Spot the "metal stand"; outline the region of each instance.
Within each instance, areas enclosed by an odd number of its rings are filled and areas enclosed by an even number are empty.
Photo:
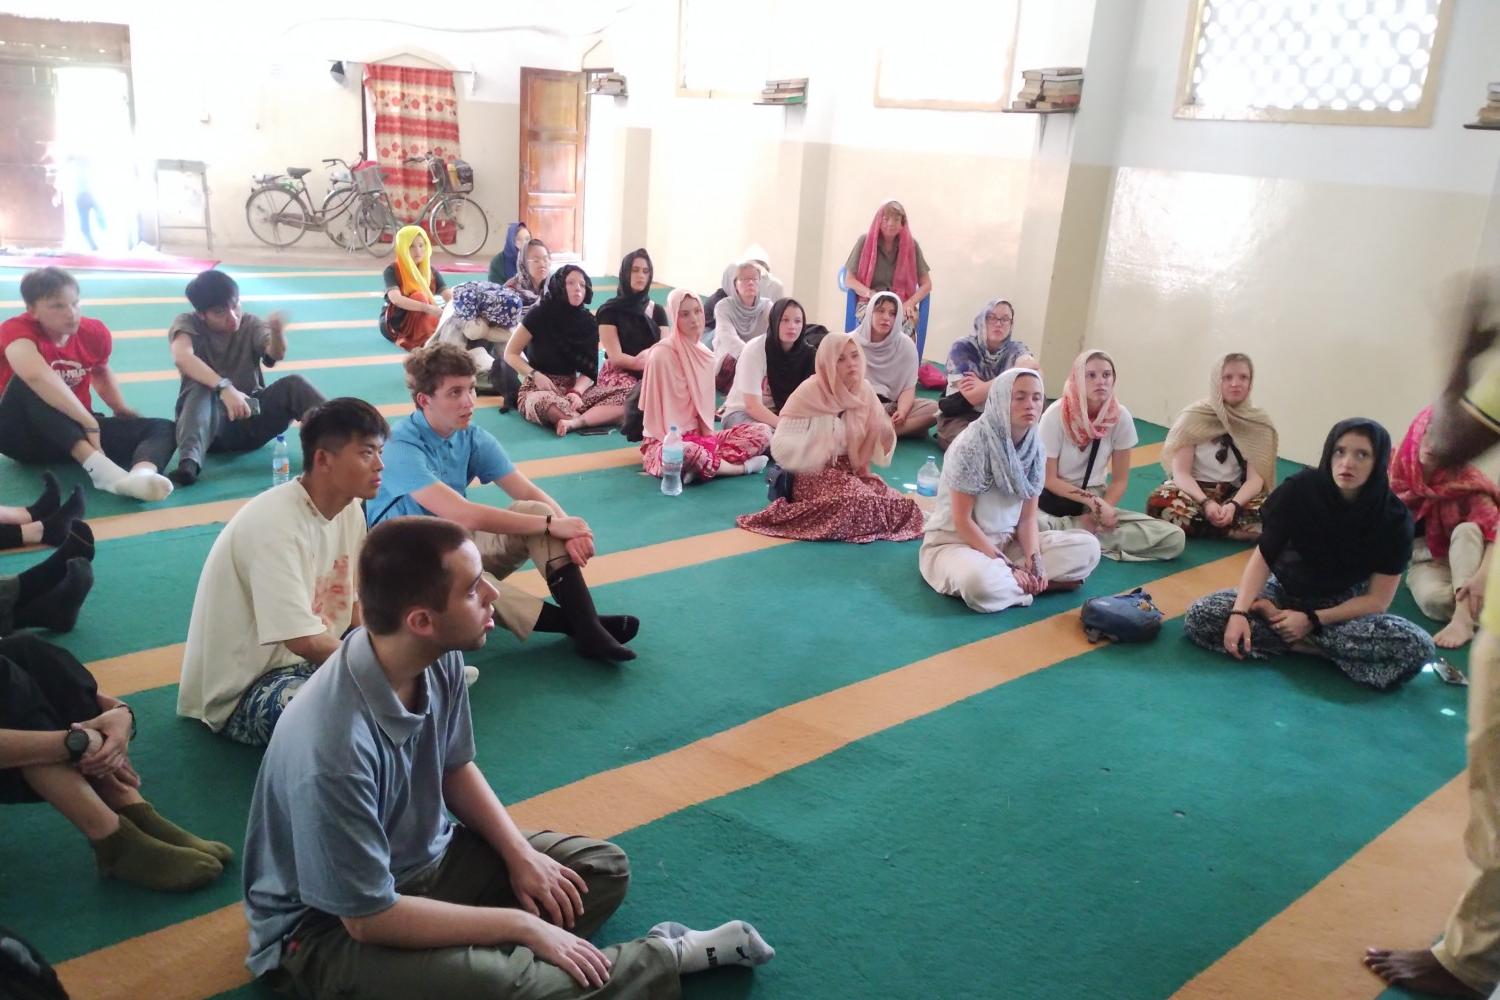
[[[157,161],[155,166],[156,202],[156,232],[158,243],[164,244],[164,230],[199,231],[203,233],[208,252],[213,253],[212,231],[210,224],[209,191],[206,179],[206,165],[201,161],[165,159]],[[197,177],[202,202],[202,225],[177,224],[163,225],[161,202],[161,176],[163,172],[175,173]]]

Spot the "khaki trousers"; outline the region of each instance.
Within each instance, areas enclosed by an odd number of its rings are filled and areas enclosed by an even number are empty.
[[[1414,545],[1412,558],[1407,577],[1407,584],[1416,602],[1424,615],[1436,621],[1447,622],[1452,619],[1455,609],[1455,591],[1475,574],[1483,558],[1486,543],[1479,525],[1465,521],[1456,527],[1450,537],[1450,549],[1447,558],[1439,559],[1433,557],[1424,539],[1418,538]]]
[[[476,530],[471,535],[481,555],[484,570],[496,579],[492,581],[500,592],[495,603],[496,618],[501,625],[524,641],[529,637],[541,612],[543,600],[502,581],[518,569],[529,559],[545,581],[549,565],[568,559],[563,542],[544,533],[529,535],[505,535]],[[542,516],[553,513],[550,507],[538,501],[518,501],[509,505],[508,510],[517,513]]]

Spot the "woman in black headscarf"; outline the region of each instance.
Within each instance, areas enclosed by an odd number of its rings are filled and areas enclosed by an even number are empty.
[[[550,277],[541,301],[528,313],[507,344],[504,360],[522,379],[516,406],[527,421],[554,428],[560,437],[577,428],[620,422],[623,405],[597,405],[600,395],[597,388],[599,336],[596,320],[586,307],[592,297],[592,285],[584,269],[568,264]]]
[[[795,389],[814,373],[817,348],[827,331],[823,327],[806,325],[804,308],[793,298],[782,298],[774,303],[769,314],[769,333],[751,339],[743,350],[724,404],[722,422],[725,428],[757,421],[773,428],[778,424],[780,410]]]
[[[632,390],[639,385],[647,363],[647,352],[659,342],[663,331],[669,324],[664,308],[650,299],[654,270],[649,254],[643,247],[633,251],[622,260],[617,294],[601,306],[597,314],[599,342],[607,358],[597,378],[595,406],[624,406]]]
[[[1187,637],[1204,648],[1225,651],[1238,660],[1299,652],[1329,658],[1353,681],[1387,691],[1410,679],[1437,654],[1430,635],[1414,623],[1386,612],[1413,551],[1413,526],[1409,512],[1389,486],[1390,435],[1377,421],[1354,417],[1337,423],[1327,436],[1319,465],[1290,476],[1268,497],[1262,509],[1262,533],[1237,588],[1208,595],[1189,607],[1184,625]]]

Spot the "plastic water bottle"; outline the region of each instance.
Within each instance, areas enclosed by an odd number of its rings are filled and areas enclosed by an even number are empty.
[[[602,373],[604,367],[607,361],[607,353],[602,344],[598,350],[597,364],[596,373]]]
[[[272,460],[273,486],[277,486],[287,483],[290,478],[290,461],[288,448],[284,435],[277,435],[275,441]]]
[[[661,483],[661,492],[668,496],[679,496],[682,491],[682,469],[684,458],[684,447],[682,438],[676,426],[672,425],[662,444],[661,455],[662,468]]]
[[[928,456],[925,463],[919,470],[917,477],[917,491],[919,496],[934,497],[937,493],[940,476],[940,472],[934,456]]]

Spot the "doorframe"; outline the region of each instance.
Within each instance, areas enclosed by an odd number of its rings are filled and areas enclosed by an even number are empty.
[[[520,164],[516,218],[523,221],[527,203],[529,164],[525,155],[528,129],[528,107],[526,82],[528,78],[565,77],[576,77],[578,81],[579,109],[578,145],[579,154],[575,161],[575,188],[577,201],[575,214],[574,241],[575,247],[571,254],[581,259],[584,254],[584,217],[586,168],[590,120],[586,73],[582,70],[574,71],[521,66],[520,71],[520,105],[518,147],[518,157]]]

